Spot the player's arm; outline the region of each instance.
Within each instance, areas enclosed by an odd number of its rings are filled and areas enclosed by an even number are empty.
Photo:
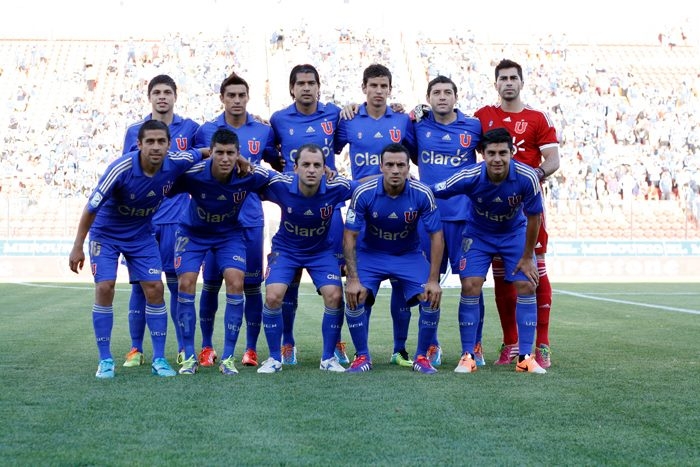
[[[73,246],[69,256],[69,266],[71,270],[77,274],[83,267],[85,259],[83,248],[84,242],[93,223],[96,217],[96,212],[89,212],[87,204],[82,212]]]
[[[541,165],[534,170],[536,172],[540,181],[553,174],[559,169],[560,164],[559,147],[554,145],[553,147],[549,147],[542,150],[542,157],[543,159]]]
[[[343,251],[346,263],[346,286],[345,290],[346,298],[346,302],[349,309],[355,310],[359,303],[364,303],[367,296],[367,291],[360,282],[357,267],[356,245],[359,232],[345,228],[343,240]]]
[[[527,276],[532,284],[537,286],[539,279],[538,271],[534,257],[535,257],[535,247],[540,227],[541,219],[541,213],[527,215],[527,221],[524,250],[522,256],[517,264],[514,272],[521,271]]]
[[[440,272],[440,267],[442,260],[444,249],[444,235],[442,229],[430,234],[431,249],[430,260],[430,274],[425,287],[426,300],[430,302],[430,306],[435,309],[440,306],[442,291],[439,284]]]

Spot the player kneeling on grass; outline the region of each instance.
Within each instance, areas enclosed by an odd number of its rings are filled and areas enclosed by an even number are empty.
[[[540,225],[540,217],[543,207],[539,181],[533,169],[513,159],[514,149],[512,138],[506,129],[499,128],[484,133],[480,147],[484,161],[459,172],[446,180],[431,186],[436,198],[447,198],[458,195],[466,195],[472,200],[464,232],[463,253],[459,266],[461,293],[458,315],[463,356],[454,371],[458,373],[472,373],[477,369],[473,353],[479,319],[479,300],[485,277],[494,256],[498,255],[503,259],[506,269],[506,280],[514,283],[517,293],[516,316],[520,346],[520,353],[516,367],[516,372],[546,373],[530,355],[534,342],[537,320],[537,308],[535,292],[538,282],[538,275],[534,250]]]

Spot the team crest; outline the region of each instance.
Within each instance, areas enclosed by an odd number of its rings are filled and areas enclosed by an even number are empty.
[[[412,223],[417,219],[418,211],[404,211],[404,216],[406,223]]]
[[[463,147],[468,148],[471,144],[472,139],[471,135],[465,134],[460,134],[460,145]]]
[[[466,258],[461,258],[459,262],[459,270],[462,271],[466,268]]]
[[[185,151],[188,147],[188,138],[184,137],[179,137],[175,139],[177,147],[180,151]]]
[[[508,199],[509,206],[514,208],[520,205],[522,201],[522,195],[512,195],[514,196],[509,196]]]
[[[520,121],[515,123],[514,131],[518,134],[523,134],[526,130],[528,123],[525,121]]]
[[[334,208],[333,206],[325,206],[320,208],[321,218],[325,220],[330,218],[333,212]]]
[[[235,193],[234,193],[232,198],[233,198],[234,203],[238,204],[242,202],[245,198],[247,194],[247,191],[243,191]]]
[[[181,256],[178,256],[174,258],[174,268],[177,269],[181,266]]]
[[[94,276],[96,275],[97,269],[97,264],[93,263],[91,266],[92,274]]]
[[[398,143],[401,141],[401,130],[395,129],[395,128],[389,130],[390,137],[393,143]]]
[[[321,125],[323,130],[326,135],[332,135],[334,131],[334,129],[333,122],[323,121],[325,122],[321,122]]]
[[[260,150],[260,141],[253,140],[249,140],[248,143],[248,148],[250,153],[254,155],[258,154]]]

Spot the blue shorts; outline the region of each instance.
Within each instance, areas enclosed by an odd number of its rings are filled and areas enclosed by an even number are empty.
[[[158,224],[154,225],[156,241],[157,240],[163,267],[163,272],[168,273],[175,274],[174,259],[174,252],[176,233],[178,227],[178,223],[168,223],[164,224]]]
[[[343,266],[345,263],[343,249],[344,223],[340,207],[336,207],[333,212],[328,233],[328,240],[330,245],[332,245],[334,257],[336,258],[338,265]]]
[[[442,224],[445,246],[443,256],[440,267],[440,273],[443,274],[447,271],[447,261],[449,257],[452,274],[459,274],[459,262],[462,256],[462,247],[464,231],[466,225],[466,221],[443,221]],[[419,223],[419,236],[421,249],[425,252],[426,258],[430,259],[430,236],[427,232],[423,223]]]
[[[225,269],[234,268],[245,272],[246,264],[246,250],[243,241],[243,232],[238,230],[225,236],[204,237],[200,236],[188,236],[186,232],[178,229],[176,241],[174,265],[178,276],[190,272],[199,272],[207,252],[211,251],[218,267],[220,275]]]
[[[243,229],[243,239],[246,250],[246,267],[244,285],[260,285],[263,280],[264,232],[264,227],[259,227],[247,227]],[[217,283],[222,282],[223,277],[214,254],[211,251],[206,254],[203,264],[202,275],[204,282]]]
[[[387,279],[395,279],[403,285],[404,295],[408,306],[413,306],[419,303],[417,296],[425,292],[425,286],[430,274],[430,264],[422,251],[409,252],[401,255],[383,253],[375,250],[370,251],[357,249],[357,266],[360,283],[368,289],[369,293],[366,303],[369,307],[373,304],[381,282]]]
[[[525,239],[525,230],[522,229],[504,234],[485,233],[480,231],[474,232],[468,226],[465,231],[463,253],[459,269],[460,278],[471,277],[485,277],[495,256],[500,256],[504,263],[506,273],[504,279],[509,282],[518,281],[529,281],[528,277],[520,271],[513,275],[518,261],[522,258]]]
[[[116,280],[120,252],[124,256],[129,273],[129,279],[130,283],[145,281],[162,281],[162,264],[157,242],[152,235],[137,242],[121,242],[110,239],[106,239],[90,235],[89,252],[91,268],[95,283],[106,281]]]
[[[332,250],[323,251],[312,254],[300,254],[273,248],[272,252],[268,255],[267,268],[265,276],[266,285],[278,283],[290,285],[295,277],[298,270],[305,268],[309,274],[317,290],[327,285],[331,285],[342,287],[340,273],[340,269]]]

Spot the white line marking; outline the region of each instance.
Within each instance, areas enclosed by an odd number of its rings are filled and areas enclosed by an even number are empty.
[[[700,310],[695,310],[680,308],[636,302],[602,297],[560,290],[553,290],[554,292],[566,295],[593,300],[609,302],[643,307],[685,313],[697,315],[700,315]]]

